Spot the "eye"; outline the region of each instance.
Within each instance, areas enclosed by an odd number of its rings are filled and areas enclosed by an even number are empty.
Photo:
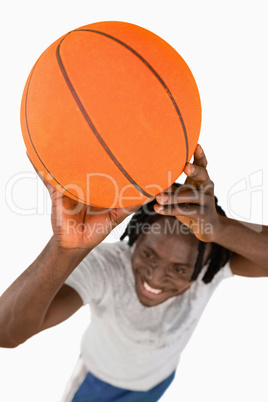
[[[174,271],[179,274],[186,274],[187,271],[185,271],[187,270],[178,265],[175,265],[173,268]]]
[[[145,250],[144,249],[142,253],[144,257],[148,258],[152,258],[153,256],[153,255],[150,251],[146,250]]]
[[[143,258],[144,262],[145,263],[153,267],[155,267],[157,264],[157,259],[155,255],[149,250],[143,250],[141,254],[142,258]]]

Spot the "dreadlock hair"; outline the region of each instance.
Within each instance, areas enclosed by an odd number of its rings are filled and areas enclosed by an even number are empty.
[[[215,243],[211,243],[211,250],[207,260],[204,264],[204,256],[206,245],[206,243],[199,240],[198,249],[198,255],[195,264],[194,271],[191,278],[191,281],[195,281],[200,273],[204,265],[208,263],[208,267],[202,279],[205,284],[210,283],[218,271],[230,260],[232,253],[231,251]],[[148,225],[152,225],[156,220],[163,216],[154,211],[154,205],[157,203],[155,199],[141,207],[133,216],[126,228],[120,239],[121,241],[126,237],[128,237],[128,245],[132,246],[141,234],[144,233],[144,227],[148,227]],[[224,210],[219,206],[217,197],[215,197],[215,205],[217,212],[221,215],[226,216]],[[175,183],[178,188],[182,186],[179,184]]]

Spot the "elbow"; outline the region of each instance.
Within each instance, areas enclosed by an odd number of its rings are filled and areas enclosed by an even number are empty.
[[[18,347],[20,344],[21,343],[17,343],[10,341],[12,340],[1,340],[0,343],[0,347],[3,348],[7,348],[9,349]]]
[[[19,341],[15,341],[11,339],[0,340],[0,348],[3,348],[12,349],[16,348],[21,345],[29,339],[30,338],[26,338]]]
[[[7,331],[1,331],[0,329],[0,347],[3,348],[14,348],[18,346],[20,344],[11,339],[11,337],[5,332]]]
[[[13,337],[6,333],[6,334],[0,332],[0,348],[4,348],[13,349],[17,347],[26,341],[27,339],[20,338],[16,339],[16,337]]]

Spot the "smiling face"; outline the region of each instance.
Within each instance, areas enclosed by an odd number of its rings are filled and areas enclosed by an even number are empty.
[[[132,267],[135,279],[135,286],[137,295],[140,301],[144,306],[151,307],[159,304],[170,298],[184,293],[191,285],[191,279],[198,253],[198,241],[194,235],[188,232],[183,233],[181,224],[173,218],[167,217],[160,217],[150,228],[147,233],[143,233],[138,237],[132,257]]]

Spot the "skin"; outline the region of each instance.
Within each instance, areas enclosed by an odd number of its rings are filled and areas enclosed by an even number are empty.
[[[135,287],[137,295],[141,303],[148,308],[159,304],[170,298],[184,293],[191,285],[191,278],[198,252],[198,242],[194,235],[190,234],[181,234],[181,225],[171,217],[157,219],[155,223],[157,229],[147,234],[141,234],[136,242],[136,246],[132,255],[132,267],[135,279]],[[155,294],[144,287],[144,280],[152,289],[161,290],[161,293]],[[174,228],[171,224],[176,225],[176,235],[170,231],[168,227]],[[169,220],[170,226],[164,225]]]
[[[150,238],[151,233],[139,238],[133,260],[133,268],[136,281],[136,292],[142,304],[151,307],[187,290],[188,285],[181,275],[173,277],[172,266],[188,263],[189,271],[186,275],[188,279],[193,268],[193,261],[197,254],[197,238],[209,244],[214,242],[233,251],[234,255],[231,261],[231,268],[234,274],[252,277],[268,277],[268,227],[259,228],[258,225],[246,226],[239,222],[217,214],[214,201],[214,187],[206,169],[207,161],[202,149],[199,144],[195,150],[193,164],[189,163],[184,168],[187,179],[183,190],[179,192],[173,187],[157,196],[158,205],[154,208],[160,215],[174,217],[192,230],[192,237],[177,238],[175,250],[175,235]],[[53,236],[39,256],[10,286],[3,294],[0,299],[0,346],[11,348],[16,347],[38,332],[64,321],[82,306],[82,299],[72,288],[64,284],[65,280],[94,247],[101,243],[110,232],[131,213],[136,211],[141,205],[124,209],[101,209],[82,205],[64,195],[41,177],[49,192],[52,204],[51,219]],[[148,242],[157,254],[157,265],[152,268],[144,259],[143,248]],[[144,279],[152,287],[157,286],[167,293],[156,296],[148,295],[141,286]],[[67,231],[70,216],[80,230]],[[98,231],[88,230],[98,223]],[[208,225],[212,230],[208,231],[204,230]]]
[[[207,166],[207,160],[202,147],[198,144],[195,151],[193,164],[187,163],[183,172],[188,176],[181,192],[172,187],[166,192],[161,193],[156,198],[159,204],[154,207],[156,212],[165,216],[175,216],[178,220],[191,229],[196,237],[206,243],[216,243],[230,250],[234,253],[230,263],[233,274],[248,277],[268,277],[268,227],[254,224],[245,226],[243,223],[218,214],[215,207],[214,196],[214,184],[208,175]],[[212,230],[207,231],[203,229],[207,227],[212,228]]]

